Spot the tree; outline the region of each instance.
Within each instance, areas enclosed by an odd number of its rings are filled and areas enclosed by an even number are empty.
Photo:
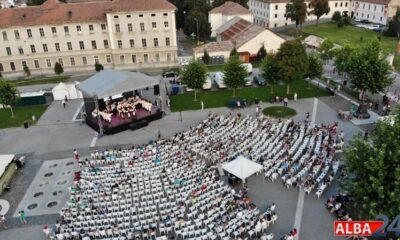
[[[12,105],[16,104],[18,102],[19,98],[19,94],[17,89],[15,85],[10,81],[8,81],[0,79],[0,104],[2,104],[4,106],[9,106],[11,111],[11,116],[14,117],[14,115]]]
[[[339,11],[335,11],[333,15],[332,16],[332,21],[336,22],[336,23],[342,19],[342,16],[340,12]]]
[[[327,61],[333,58],[334,53],[333,49],[334,45],[334,43],[328,39],[325,39],[320,46],[319,50],[321,54],[322,59],[325,61]]]
[[[309,79],[321,78],[323,71],[323,62],[320,55],[315,53],[313,54],[309,54],[308,56],[309,66],[308,71],[306,75]]]
[[[214,0],[212,4],[212,6],[213,8],[218,7],[222,5],[226,2],[229,1],[237,3],[241,5],[246,8],[248,8],[248,0]]]
[[[230,57],[238,55],[238,53],[236,47],[235,47],[231,50],[230,55]]]
[[[317,28],[318,26],[320,17],[324,15],[324,14],[326,15],[330,12],[329,1],[327,0],[311,0],[310,4],[312,9],[311,12],[311,14],[315,15],[317,18],[316,23]]]
[[[281,78],[287,85],[287,89],[286,94],[290,94],[290,83],[294,80],[303,79],[305,75],[308,71],[308,61],[306,52],[304,48],[299,40],[291,40],[283,43],[280,47],[276,55],[279,72]]]
[[[338,28],[342,28],[346,25],[345,24],[343,17],[341,18],[337,21],[337,26]]]
[[[344,45],[340,48],[334,51],[334,58],[335,66],[339,74],[340,73],[344,73],[349,71],[349,59],[352,54],[354,50],[354,47],[351,45],[345,44],[347,45]]]
[[[307,6],[304,0],[291,0],[291,3],[288,3],[286,6],[286,19],[290,19],[291,21],[295,22],[296,26],[296,30],[299,26],[300,30],[302,29],[302,25],[305,21],[307,17]]]
[[[194,89],[194,101],[196,101],[197,100],[196,95],[196,90],[201,89],[204,84],[206,80],[206,77],[207,71],[206,67],[199,62],[195,60],[192,60],[185,69],[182,74],[182,82],[187,85],[188,88]]]
[[[350,141],[350,146],[344,151],[345,155],[345,170],[349,173],[342,183],[342,188],[350,193],[351,198],[351,202],[359,215],[358,218],[369,219],[374,218],[379,214],[383,214],[387,215],[389,219],[394,219],[400,210],[400,134],[400,109],[399,108],[390,121],[378,121],[375,130],[371,131],[367,139],[359,135],[354,138]]]
[[[202,59],[205,64],[209,64],[210,60],[210,56],[205,48],[204,51]]]
[[[272,53],[268,53],[262,62],[261,67],[261,73],[262,77],[266,79],[267,83],[271,84],[271,94],[273,94],[273,85],[278,83],[280,79],[279,72],[279,67],[277,61],[276,55]]]
[[[27,78],[28,76],[28,79],[31,75],[31,73],[29,67],[26,65],[24,65],[23,68],[23,70]]]
[[[265,45],[262,45],[257,53],[257,58],[258,60],[262,60],[267,56],[267,52],[264,46]]]
[[[390,71],[390,67],[384,56],[382,56],[380,43],[377,40],[373,40],[356,48],[349,57],[348,64],[348,73],[350,77],[351,81],[355,88],[360,91],[360,100],[364,101],[366,90],[374,94],[378,93],[379,91],[383,91],[394,81],[389,75]]]
[[[245,79],[248,75],[246,69],[242,64],[240,60],[238,55],[233,55],[235,56],[230,57],[224,69],[224,78],[223,80],[226,86],[233,89],[233,97],[235,97],[236,88],[242,87],[246,84],[246,79]]]
[[[195,9],[190,11],[185,20],[184,31],[184,33],[188,36],[195,36],[199,38],[207,38],[210,36],[211,32],[211,26],[209,22],[208,23],[207,15],[198,10]],[[199,36],[197,36],[197,28],[198,26],[198,30]]]
[[[95,71],[97,72],[101,72],[100,71],[104,70],[104,69],[103,65],[97,62],[96,62],[94,66],[95,67]]]
[[[62,74],[64,71],[62,65],[60,63],[56,62],[54,68],[54,72],[58,75]]]
[[[394,37],[400,37],[400,9],[398,9],[395,16],[389,21],[388,28],[384,33],[385,36]]]
[[[28,6],[35,6],[43,4],[46,0],[29,0],[26,2]]]

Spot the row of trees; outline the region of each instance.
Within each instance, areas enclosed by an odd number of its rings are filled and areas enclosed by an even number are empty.
[[[63,66],[58,62],[56,62],[54,66],[54,72],[58,75],[62,74],[64,71]],[[25,75],[29,78],[31,76],[31,72],[28,66],[26,65],[22,67]],[[96,72],[100,72],[100,71],[104,70],[104,69],[103,65],[99,63],[95,63],[94,67]]]

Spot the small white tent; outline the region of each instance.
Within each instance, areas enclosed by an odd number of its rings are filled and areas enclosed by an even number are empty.
[[[82,98],[82,94],[75,86],[80,83],[79,82],[71,83],[63,83],[61,82],[53,88],[52,91],[54,99],[55,100],[61,100],[65,98],[66,95],[68,99],[73,99]]]
[[[7,167],[12,161],[14,159],[15,155],[9,154],[11,155],[0,155],[0,178],[3,175]]]
[[[263,169],[262,165],[261,165],[242,156],[238,156],[236,159],[230,162],[222,164],[222,168],[228,172],[241,179],[245,182],[245,179],[257,172],[261,171]]]

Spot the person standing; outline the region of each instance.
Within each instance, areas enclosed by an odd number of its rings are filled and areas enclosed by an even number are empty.
[[[287,107],[288,105],[288,99],[286,96],[284,99],[284,106]]]
[[[5,228],[3,229],[7,229],[5,216],[4,215],[0,215],[0,225],[1,225]]]
[[[259,114],[259,106],[257,104],[256,109],[256,118]]]
[[[63,100],[62,101],[63,108],[66,108],[66,103],[65,99]]]
[[[201,109],[203,112],[204,108],[204,103],[205,102],[201,101]]]
[[[297,98],[298,96],[296,91],[294,94],[294,101],[297,102]]]
[[[73,151],[73,155],[75,160],[79,161],[80,157],[78,152],[77,149],[74,149]]]
[[[20,210],[18,214],[19,216],[20,222],[23,224],[27,224],[26,215],[24,211],[22,209],[21,212]]]

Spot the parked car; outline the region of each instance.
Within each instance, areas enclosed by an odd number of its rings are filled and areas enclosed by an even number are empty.
[[[172,71],[167,71],[169,72],[164,72],[163,75],[164,78],[176,78],[180,75],[176,72]]]
[[[265,86],[267,82],[265,78],[264,79],[261,75],[257,75],[255,76],[254,77],[254,83],[255,81],[258,85],[262,86]]]
[[[253,67],[251,63],[243,63],[242,66],[244,66],[248,74],[251,75],[253,71]]]
[[[220,72],[216,72],[211,74],[212,77],[211,77],[213,81],[214,81],[218,88],[227,88],[227,87],[224,83],[224,73]]]
[[[212,80],[211,82],[210,76],[207,75],[206,80],[207,81],[203,84],[202,88],[203,90],[207,90],[211,89],[212,85]],[[193,91],[195,90],[193,89],[192,89],[188,87],[187,86],[186,91],[190,92]]]
[[[250,77],[252,76],[249,76],[245,78],[246,81],[245,86],[251,86],[253,81],[254,80]]]

